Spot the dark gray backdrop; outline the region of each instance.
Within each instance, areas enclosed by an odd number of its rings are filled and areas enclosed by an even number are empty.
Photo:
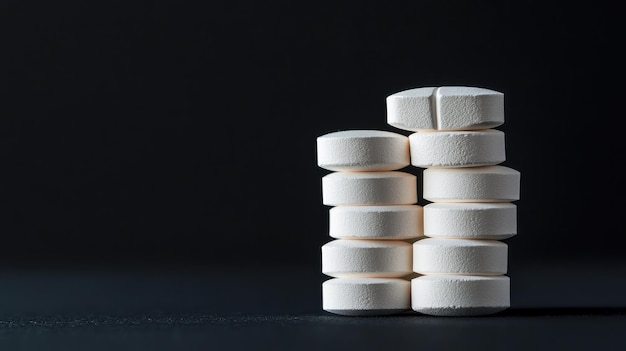
[[[398,91],[421,86],[466,85],[495,89],[505,94],[506,123],[498,128],[506,133],[507,165],[522,172],[522,191],[518,204],[519,235],[509,240],[511,265],[552,262],[623,261],[623,146],[619,92],[622,67],[620,23],[613,19],[617,10],[601,2],[558,4],[544,1],[506,2],[426,1],[398,2],[112,1],[80,2],[6,1],[0,5],[0,160],[3,166],[0,175],[0,258],[8,265],[63,263],[73,264],[141,262],[211,264],[269,264],[319,266],[319,247],[330,239],[327,234],[327,207],[321,204],[320,180],[327,172],[316,166],[315,137],[332,131],[350,129],[382,129],[408,134],[386,124],[385,96]]]

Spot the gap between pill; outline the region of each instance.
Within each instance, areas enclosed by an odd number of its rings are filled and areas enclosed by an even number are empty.
[[[439,124],[438,107],[437,98],[440,88],[441,87],[437,87],[431,95],[430,97],[431,113],[431,119],[433,126],[434,131],[439,129]]]

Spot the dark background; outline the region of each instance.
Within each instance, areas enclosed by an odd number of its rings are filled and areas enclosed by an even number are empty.
[[[386,124],[385,97],[397,91],[424,86],[461,85],[486,87],[505,93],[505,124],[498,128],[506,133],[507,160],[503,164],[522,173],[521,198],[518,202],[519,235],[508,240],[512,279],[533,282],[524,272],[552,274],[556,266],[574,277],[604,274],[610,287],[622,283],[611,271],[624,265],[623,144],[621,92],[623,23],[616,19],[619,10],[600,1],[561,4],[543,1],[506,2],[426,1],[371,2],[191,1],[3,1],[0,7],[0,190],[0,262],[6,267],[48,268],[57,265],[74,267],[147,265],[234,268],[265,274],[275,267],[303,267],[303,279],[320,284],[320,246],[327,242],[327,206],[321,205],[321,177],[328,173],[316,165],[316,137],[332,131],[351,129],[380,129],[410,134]],[[419,175],[420,170],[410,166],[405,170]],[[579,300],[593,305],[594,297]]]
[[[356,1],[352,2],[226,1],[2,1],[0,7],[0,349],[169,349],[314,349],[444,348],[489,350],[625,349],[626,257],[623,253],[624,219],[623,54],[624,32],[622,10],[603,1],[559,3],[551,1]],[[505,105],[506,165],[521,172],[521,198],[518,202],[518,235],[508,240],[512,308],[492,318],[460,318],[400,316],[384,318],[347,318],[326,313],[321,307],[321,246],[332,239],[328,236],[328,208],[321,203],[321,178],[329,172],[316,166],[316,138],[328,132],[351,129],[378,129],[410,134],[387,125],[385,98],[392,93],[416,87],[447,85],[479,86],[505,93]],[[422,170],[409,166],[404,170],[420,176]]]

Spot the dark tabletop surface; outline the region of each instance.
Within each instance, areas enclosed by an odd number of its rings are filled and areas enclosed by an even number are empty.
[[[509,273],[512,284],[512,308],[496,315],[473,317],[431,317],[409,312],[402,315],[382,317],[347,317],[334,315],[321,310],[320,284],[325,278],[316,267],[244,266],[240,267],[200,266],[140,266],[136,265],[63,267],[5,267],[0,277],[0,349],[148,349],[152,350],[239,349],[354,349],[362,350],[397,349],[492,349],[496,350],[563,349],[609,349],[622,350],[626,348],[626,284],[623,279],[626,265],[608,262],[512,266]]]

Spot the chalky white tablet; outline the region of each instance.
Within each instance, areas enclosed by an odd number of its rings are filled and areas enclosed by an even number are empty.
[[[509,167],[498,165],[488,166],[453,168],[426,168],[422,174],[423,198],[432,202],[512,202],[520,199],[520,172]]]
[[[317,138],[317,158],[319,167],[333,171],[387,171],[396,170],[408,166],[410,162],[408,137],[404,135],[387,131],[375,130],[349,130],[329,133]]]
[[[478,87],[456,86],[445,86],[440,88],[435,92],[437,109],[437,129],[446,130],[482,129],[498,127],[504,123],[504,94],[493,90]]]
[[[341,278],[333,278],[322,282],[322,306],[325,311],[339,315],[352,316],[372,316],[391,315],[400,313],[411,310],[411,302],[410,281],[396,278],[355,278],[351,279]]]
[[[371,239],[394,240],[401,240],[418,238],[423,236],[423,210],[422,206],[416,205],[389,205],[381,206],[373,205],[371,206],[340,206],[332,207],[329,211],[329,235],[334,238],[341,239]]]
[[[454,239],[426,238],[413,243],[413,269],[416,273],[425,274],[451,274],[486,275],[501,275],[507,273],[508,245],[496,240],[462,239]]]
[[[505,161],[505,134],[501,131],[493,129],[474,131],[427,131],[417,132],[409,135],[411,163],[414,166],[423,168],[436,167],[469,167],[500,164]]]
[[[334,277],[352,278],[365,277],[402,277],[412,273],[412,245],[403,241],[377,240],[360,240],[338,239],[325,244],[321,247],[322,259],[322,273]]]
[[[387,123],[397,128],[410,131],[425,130],[433,130],[437,129],[436,120],[436,110],[435,93],[438,88],[434,87],[422,87],[401,91],[390,95],[386,98],[387,118]]]
[[[412,310],[424,314],[438,316],[473,316],[493,314],[504,310],[510,307],[510,278],[506,276],[477,276],[455,275],[424,275],[411,280]]]
[[[400,129],[412,131],[427,130],[470,130],[494,128],[504,123],[504,94],[493,90],[478,87],[460,86],[445,86],[440,88],[430,87],[424,87],[402,91],[389,95],[386,99],[388,124]]]
[[[417,204],[417,179],[415,175],[406,172],[396,171],[383,171],[381,172],[336,172],[330,173],[322,177],[322,200],[323,204],[331,206],[348,205],[372,205]]]
[[[502,240],[515,236],[517,232],[517,205],[510,203],[431,203],[423,206],[424,235],[428,237],[443,238],[457,238]]]

